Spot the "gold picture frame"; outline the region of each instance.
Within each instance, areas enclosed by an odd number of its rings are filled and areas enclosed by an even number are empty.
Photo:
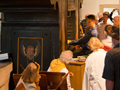
[[[18,73],[22,73],[22,72],[30,62],[34,62],[32,61],[39,63],[40,65],[40,69],[42,72],[43,68],[43,38],[37,37],[18,37],[17,50],[17,75]]]

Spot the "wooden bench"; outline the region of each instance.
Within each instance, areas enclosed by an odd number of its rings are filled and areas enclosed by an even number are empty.
[[[39,81],[40,90],[47,90],[48,84],[47,80],[47,76],[44,74],[40,74],[41,76],[40,83]],[[13,81],[16,88],[16,86],[21,76],[21,74],[13,74]]]
[[[49,89],[54,89],[55,90],[59,88],[61,89],[59,90],[67,90],[67,82],[66,78],[65,78],[63,77],[65,74],[65,77],[67,76],[67,74],[59,72],[51,72],[43,71],[38,72],[41,74],[45,74],[47,76],[47,80],[49,87]]]

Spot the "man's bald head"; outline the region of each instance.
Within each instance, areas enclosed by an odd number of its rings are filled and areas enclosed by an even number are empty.
[[[118,15],[114,17],[114,22],[113,20],[114,24],[115,25],[119,25],[119,15]]]

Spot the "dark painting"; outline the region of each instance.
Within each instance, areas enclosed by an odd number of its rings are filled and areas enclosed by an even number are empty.
[[[36,62],[40,64],[41,70],[43,69],[43,39],[42,38],[32,37],[19,37],[18,40],[17,56],[17,73],[22,73],[23,71],[30,62]]]

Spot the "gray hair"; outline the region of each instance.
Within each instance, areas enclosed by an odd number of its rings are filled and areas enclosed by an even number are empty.
[[[73,59],[73,55],[72,51],[68,50],[67,50],[65,51],[64,51],[61,53],[59,59],[60,57],[61,62],[66,63],[64,64],[68,64],[70,60],[71,61]]]
[[[88,45],[91,49],[92,51],[100,49],[103,49],[104,45],[102,43],[99,39],[95,37],[91,37],[89,41],[88,40]]]
[[[103,16],[103,13],[99,12],[96,14],[99,15]]]

